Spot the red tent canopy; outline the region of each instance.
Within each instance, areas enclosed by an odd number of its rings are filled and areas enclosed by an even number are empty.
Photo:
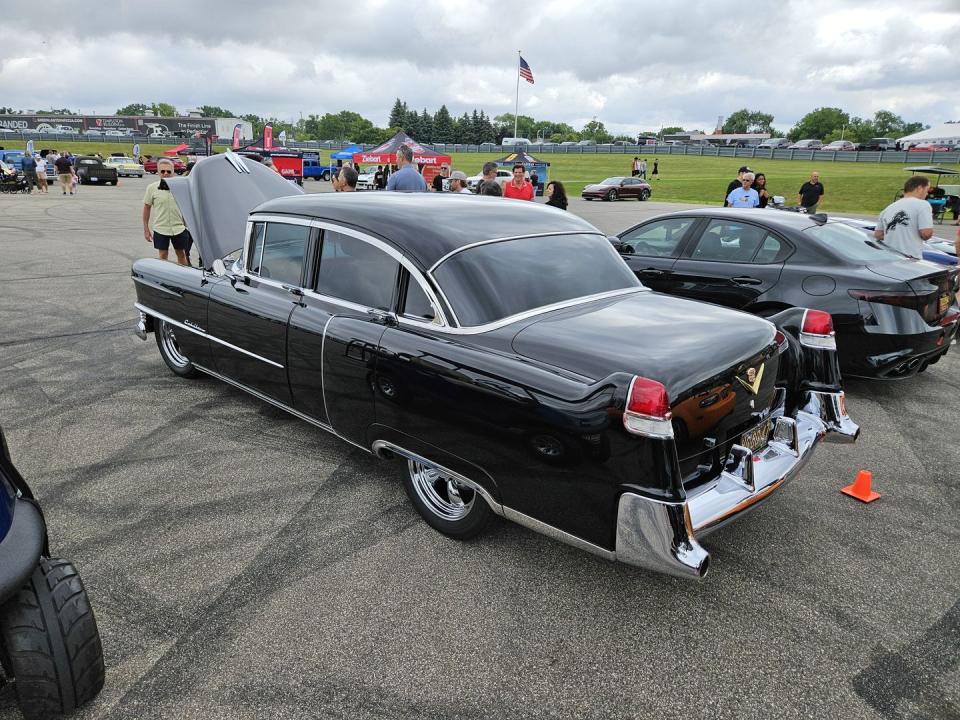
[[[180,144],[179,146],[166,150],[163,154],[167,156],[175,156],[181,151],[189,149],[189,146],[186,144]]]
[[[450,156],[440,154],[422,146],[403,132],[399,132],[393,137],[379,146],[370,150],[353,153],[353,162],[363,164],[396,164],[397,158],[396,153],[399,145],[405,145],[411,148],[414,154],[414,163],[429,166],[438,166],[452,161]]]

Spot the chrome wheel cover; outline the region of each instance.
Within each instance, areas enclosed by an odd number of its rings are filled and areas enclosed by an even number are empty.
[[[174,333],[174,327],[164,321],[161,330],[161,342],[164,351],[171,363],[177,367],[183,369],[190,365],[190,361],[181,351]]]
[[[476,491],[435,469],[409,459],[408,466],[412,483],[417,495],[431,513],[446,521],[460,521],[469,514],[476,499]]]
[[[556,437],[545,434],[537,434],[532,437],[530,441],[531,445],[537,453],[545,457],[558,458],[564,454],[564,446]]]

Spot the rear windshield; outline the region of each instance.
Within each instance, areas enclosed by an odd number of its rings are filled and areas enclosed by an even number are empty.
[[[641,287],[639,282],[605,237],[599,235],[577,234],[571,235],[515,239],[482,245],[461,251],[440,264],[433,274],[456,314],[462,326],[475,326],[497,321],[529,310],[577,298],[620,289]]]
[[[805,229],[804,232],[820,241],[829,249],[844,259],[854,263],[866,264],[896,260],[904,257],[904,255],[877,243],[871,233],[842,223],[833,222],[822,225],[816,225]]]

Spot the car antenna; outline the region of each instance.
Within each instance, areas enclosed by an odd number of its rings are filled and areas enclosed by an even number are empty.
[[[821,226],[827,223],[828,217],[826,213],[816,213],[810,216],[810,218],[812,221]]]

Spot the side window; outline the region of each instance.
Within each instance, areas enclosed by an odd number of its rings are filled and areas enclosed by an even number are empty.
[[[408,280],[405,300],[402,312],[404,316],[421,320],[433,321],[436,320],[436,311],[420,284],[411,276]]]
[[[333,231],[324,231],[320,265],[317,281],[316,291],[321,294],[355,303],[367,307],[389,310],[392,305],[397,275],[400,266],[398,261],[378,248],[360,239]]]
[[[693,218],[671,218],[647,224],[626,235],[622,239],[623,243],[632,247],[636,255],[660,257],[676,257],[679,251],[680,244],[687,230],[693,222]]]
[[[761,244],[759,249],[753,260],[754,264],[761,264],[781,262],[789,253],[790,249],[788,245],[775,236],[768,233]]]
[[[252,235],[247,258],[246,269],[252,274],[259,276],[263,250],[263,244],[265,233],[265,223],[255,223],[253,227]]]
[[[265,237],[262,241],[262,251],[257,272],[261,278],[296,286],[301,285],[301,277],[310,230],[309,226],[272,222],[266,224]]]
[[[754,225],[724,220],[712,220],[697,242],[690,259],[729,262],[750,263],[764,239],[765,231]]]

